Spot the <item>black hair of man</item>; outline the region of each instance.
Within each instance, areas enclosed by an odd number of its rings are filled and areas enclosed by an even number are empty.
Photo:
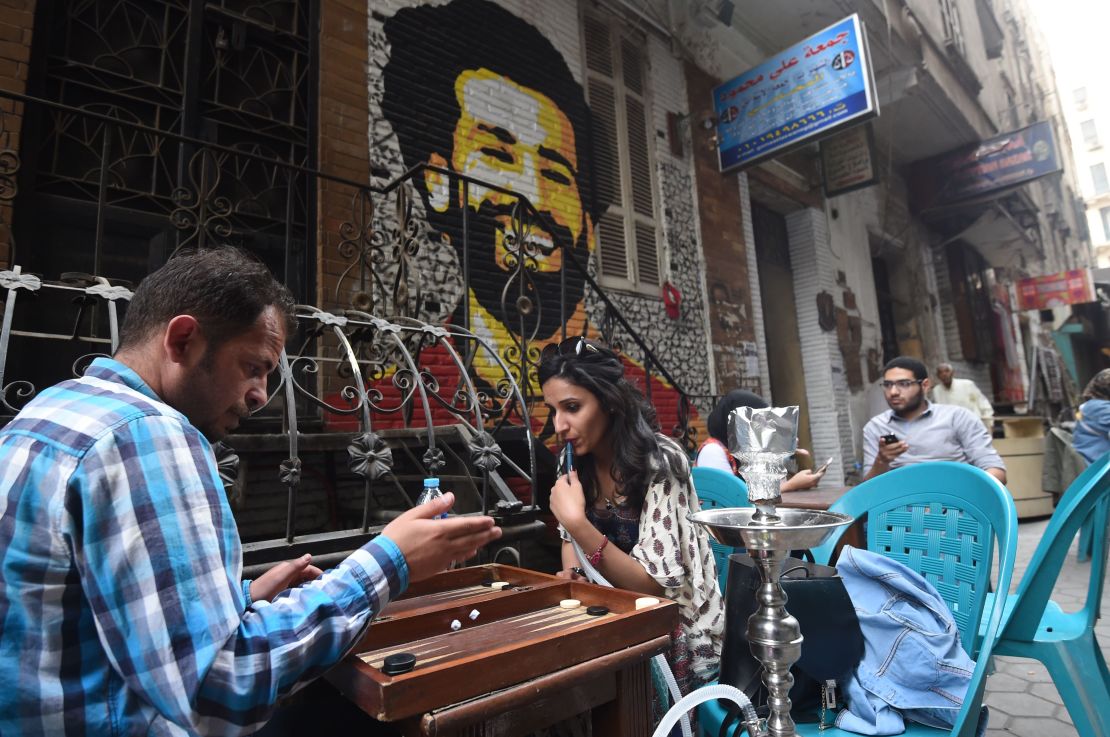
[[[912,371],[915,379],[921,381],[928,377],[928,371],[926,365],[921,361],[915,358],[907,356],[899,356],[887,362],[882,372],[885,377],[886,372],[892,369],[902,369]]]
[[[548,97],[570,121],[574,131],[577,161],[575,178],[584,209],[595,224],[608,204],[595,199],[591,182],[591,117],[582,90],[560,53],[535,27],[500,6],[485,0],[455,0],[443,6],[421,5],[400,10],[383,24],[390,47],[390,58],[385,67],[382,112],[394,128],[407,169],[426,163],[433,152],[451,162],[456,124],[462,114],[455,93],[455,82],[463,71],[487,69]]]
[[[769,406],[763,398],[749,391],[736,389],[729,392],[723,397],[718,402],[707,418],[707,429],[711,437],[723,443],[728,444],[728,419],[732,411],[740,407],[765,408]]]
[[[275,279],[269,268],[254,256],[238,248],[225,247],[180,250],[164,265],[142,280],[130,300],[120,334],[120,350],[134,347],[148,339],[178,315],[190,315],[196,319],[211,351],[227,340],[250,329],[267,307],[275,306],[284,320],[287,336],[296,330],[295,303],[289,290]]]

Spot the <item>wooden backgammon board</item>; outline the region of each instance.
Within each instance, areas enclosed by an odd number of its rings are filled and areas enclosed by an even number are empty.
[[[401,723],[405,735],[476,734],[514,734],[514,727],[541,727],[545,709],[551,712],[551,722],[578,712],[607,705],[600,716],[609,721],[605,735],[650,734],[651,693],[646,659],[666,649],[678,620],[678,605],[664,598],[637,610],[638,594],[555,577],[523,569],[493,564],[449,571],[412,585],[405,595],[386,607],[351,654],[325,676],[346,697],[378,720]],[[406,672],[387,674],[386,657],[402,653],[415,655],[415,664]],[[471,731],[475,724],[501,721],[503,728]],[[565,600],[578,600],[579,606],[564,608]],[[559,694],[566,695],[570,703],[557,704]],[[526,717],[507,715],[524,708]],[[504,582],[508,586],[496,589],[493,582]]]

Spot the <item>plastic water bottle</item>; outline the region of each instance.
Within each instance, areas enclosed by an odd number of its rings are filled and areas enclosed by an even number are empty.
[[[439,479],[435,477],[424,478],[422,491],[417,500],[418,505],[424,504],[442,496],[442,492],[439,485]],[[446,518],[448,513],[444,512],[443,514],[437,516],[436,518]]]

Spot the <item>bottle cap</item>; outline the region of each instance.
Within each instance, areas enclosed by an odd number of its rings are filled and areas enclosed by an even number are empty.
[[[430,477],[424,479],[423,484],[424,488],[431,488],[439,486],[439,481],[438,477]]]

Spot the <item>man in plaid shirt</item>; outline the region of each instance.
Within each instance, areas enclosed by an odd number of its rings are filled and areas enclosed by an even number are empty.
[[[306,684],[340,659],[380,609],[409,584],[468,556],[501,534],[489,517],[433,519],[451,506],[453,496],[410,510],[330,572],[319,574],[306,557],[280,565],[253,582],[241,582],[241,543],[209,446],[266,401],[266,382],[294,325],[292,297],[258,261],[234,249],[213,249],[177,256],[141,283],[129,306],[116,357],[96,359],[82,378],[64,382],[42,392],[0,432],[0,735],[247,734],[264,724],[278,698]]]

